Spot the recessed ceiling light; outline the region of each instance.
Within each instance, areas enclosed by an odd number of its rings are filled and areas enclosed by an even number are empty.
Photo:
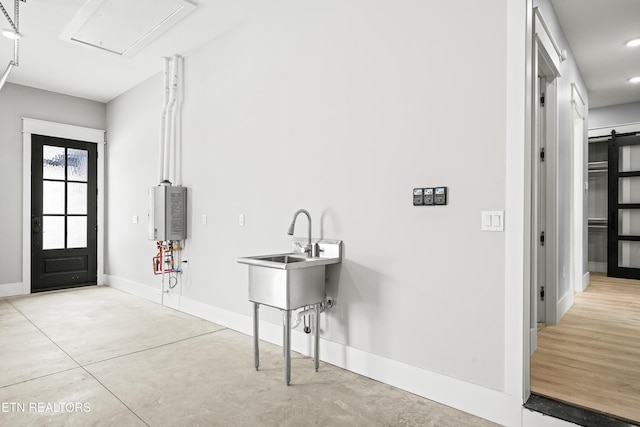
[[[640,38],[636,38],[631,40],[630,39],[627,43],[626,41],[626,46],[631,47],[633,47],[640,46]]]
[[[631,78],[629,80],[630,83],[640,83],[640,76],[636,76]]]
[[[21,35],[13,30],[11,29],[2,29],[1,32],[3,36],[9,39],[14,40],[18,38],[20,38]]]

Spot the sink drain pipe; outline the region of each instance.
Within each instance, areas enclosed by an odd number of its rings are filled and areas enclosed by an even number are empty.
[[[299,326],[301,322],[303,317],[306,316],[315,314],[315,305],[310,307],[296,313],[296,319],[292,325],[290,329],[294,329]],[[319,313],[323,313],[327,308],[331,308],[333,305],[333,300],[329,299],[325,301],[318,304],[320,305],[319,309]],[[305,329],[306,334],[311,332],[310,328],[309,330]]]

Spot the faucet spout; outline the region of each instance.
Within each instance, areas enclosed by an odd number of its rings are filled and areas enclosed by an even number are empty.
[[[306,215],[308,219],[308,238],[307,245],[305,251],[310,257],[315,255],[311,241],[312,229],[312,221],[311,216],[307,210],[303,209],[300,209],[294,213],[293,219],[288,229],[287,234],[289,235],[293,235],[296,221],[299,214],[302,213]]]

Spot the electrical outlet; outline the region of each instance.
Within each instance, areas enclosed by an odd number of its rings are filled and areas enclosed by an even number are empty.
[[[240,213],[239,216],[239,225],[241,226],[245,226],[245,215],[244,213]]]
[[[137,215],[133,215],[132,219],[132,223],[134,224],[138,224],[139,220],[139,217]]]
[[[202,225],[205,226],[207,225],[207,216],[208,215],[204,214],[202,216]]]

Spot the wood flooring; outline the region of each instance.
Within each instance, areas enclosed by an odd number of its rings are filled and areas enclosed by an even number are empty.
[[[640,425],[640,281],[612,278],[592,272],[590,285],[584,292],[575,294],[575,303],[557,325],[544,327],[538,334],[538,347],[531,360],[531,391],[536,394],[603,413]]]

